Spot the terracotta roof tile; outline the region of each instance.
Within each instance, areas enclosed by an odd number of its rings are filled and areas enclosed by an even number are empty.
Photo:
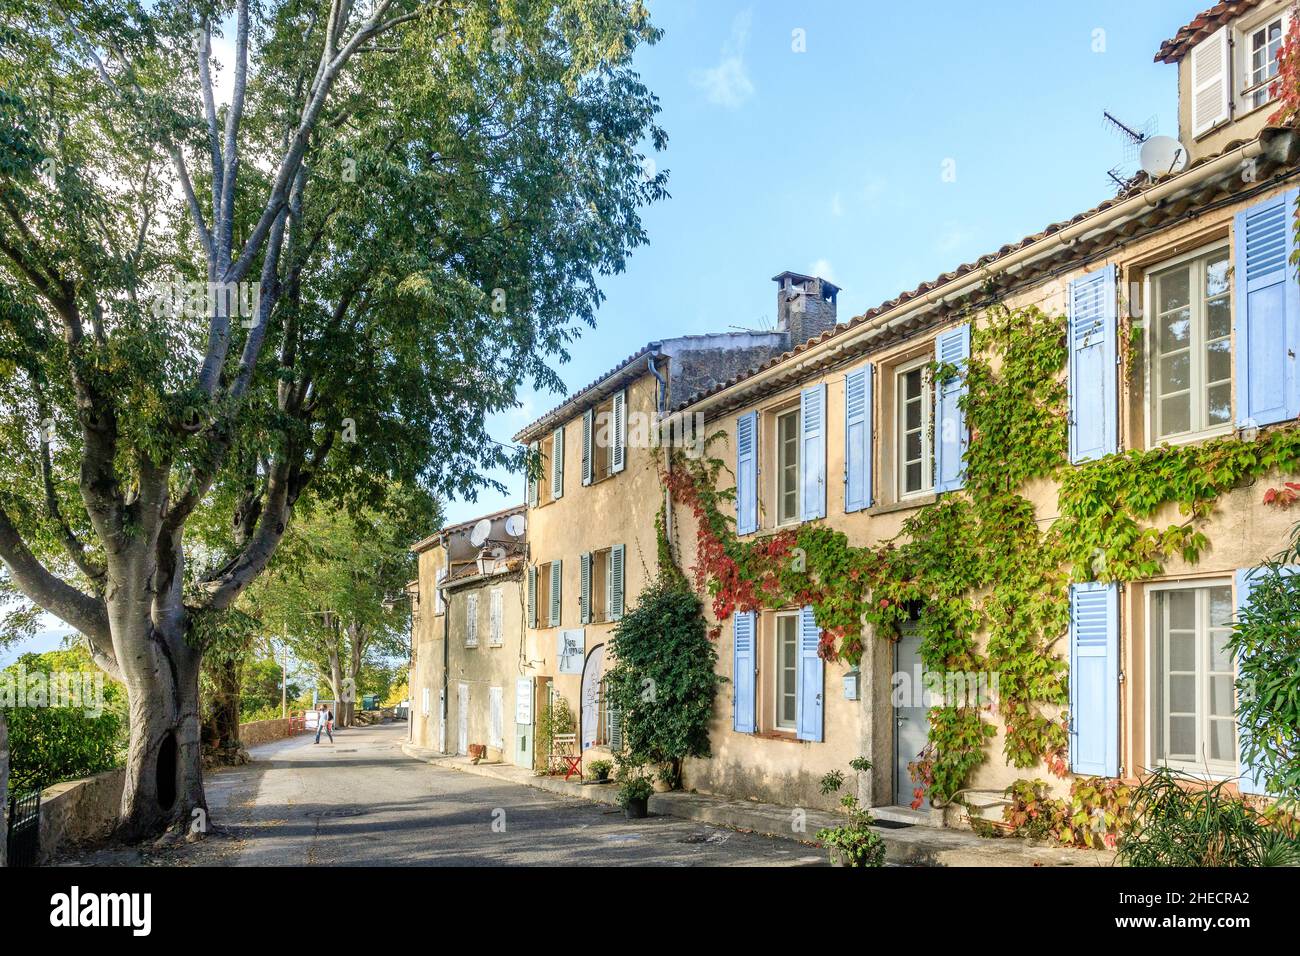
[[[1197,15],[1192,21],[1181,28],[1174,37],[1164,41],[1154,58],[1156,62],[1178,63],[1194,45],[1231,20],[1260,6],[1263,0],[1224,0],[1219,3]]]

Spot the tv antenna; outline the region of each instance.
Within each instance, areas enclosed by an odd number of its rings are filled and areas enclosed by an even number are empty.
[[[1124,192],[1133,185],[1137,175],[1138,158],[1143,145],[1154,136],[1158,129],[1158,117],[1152,116],[1140,125],[1125,123],[1108,111],[1103,111],[1104,121],[1110,130],[1119,135],[1123,142],[1123,161],[1107,171],[1107,175],[1119,192]]]

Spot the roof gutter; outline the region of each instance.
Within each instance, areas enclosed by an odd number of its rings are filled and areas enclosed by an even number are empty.
[[[794,365],[780,362],[688,407],[707,416],[720,405],[778,378],[784,378],[824,364],[826,360],[857,345],[868,343],[930,308],[979,288],[993,275],[1018,269],[1063,247],[1068,247],[1102,229],[1157,205],[1164,199],[1240,166],[1244,161],[1264,153],[1267,148],[1259,137],[1252,141],[1186,172],[1169,178],[1133,197],[1006,256],[983,265],[953,284],[945,284],[882,315],[858,328],[817,343],[802,354]]]

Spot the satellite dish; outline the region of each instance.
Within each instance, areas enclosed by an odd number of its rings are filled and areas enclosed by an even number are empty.
[[[525,519],[523,515],[519,514],[508,516],[505,523],[505,529],[508,534],[514,537],[520,537],[524,534],[525,528]]]
[[[476,547],[481,546],[488,538],[491,532],[492,524],[489,519],[485,518],[479,521],[474,527],[471,533],[470,538],[471,544]]]
[[[1142,144],[1139,154],[1139,162],[1142,169],[1154,179],[1170,173],[1181,171],[1186,166],[1186,149],[1176,138],[1161,135],[1150,137]]]

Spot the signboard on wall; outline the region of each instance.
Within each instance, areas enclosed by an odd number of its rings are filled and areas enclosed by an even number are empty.
[[[516,680],[516,688],[515,706],[516,710],[515,723],[521,725],[532,725],[532,698],[533,694],[531,678],[524,677]]]
[[[604,644],[596,646],[587,658],[581,684],[580,706],[581,710],[582,750],[588,749],[596,745],[599,734],[600,710],[600,692],[603,675]]]
[[[557,656],[558,664],[558,673],[565,674],[582,674],[585,655],[585,630],[580,628],[559,631],[558,636]]]

